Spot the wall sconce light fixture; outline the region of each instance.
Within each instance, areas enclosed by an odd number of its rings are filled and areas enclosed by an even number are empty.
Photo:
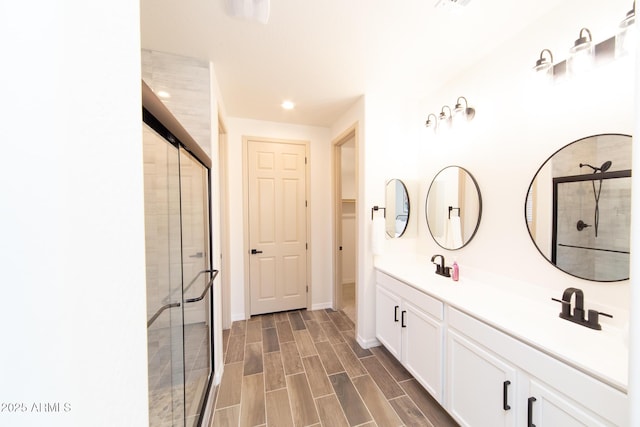
[[[567,72],[569,76],[574,76],[592,69],[595,63],[595,51],[591,32],[586,28],[582,28],[579,34],[579,38],[574,42],[574,46],[570,48],[567,60]]]
[[[636,37],[635,32],[635,0],[634,1],[631,10],[627,12],[626,16],[620,23],[615,38],[615,57],[619,58],[635,50]]]
[[[553,54],[546,48],[540,53],[540,57],[533,68],[537,77],[552,80],[560,79],[566,76],[573,77],[597,66],[603,65],[629,53],[635,52],[635,44],[637,38],[635,20],[635,1],[633,1],[632,9],[627,12],[625,17],[618,26],[616,34],[598,43],[594,43],[590,30],[586,28],[580,29],[579,37],[569,51],[567,59],[554,63]],[[548,53],[548,60],[544,55]]]
[[[552,52],[548,49],[543,49],[540,54],[540,56],[535,65],[533,69],[536,75],[542,80],[546,80],[548,81],[552,79],[554,74],[554,70],[553,57]],[[548,55],[548,58],[545,57],[545,51]]]
[[[451,128],[452,118],[452,112],[449,106],[446,105],[442,107],[442,108],[438,118],[438,128],[440,128],[443,124],[447,128]],[[445,112],[445,107],[448,111],[448,114],[446,113]]]
[[[455,118],[460,119],[464,118],[468,121],[470,121],[474,118],[475,114],[475,109],[468,106],[468,101],[464,96],[460,96],[457,100],[453,112]],[[464,106],[461,102],[461,100],[464,100]]]
[[[425,125],[428,128],[432,128],[434,132],[437,130],[437,118],[434,113],[430,113],[427,118]],[[433,117],[433,120],[431,120],[431,117]]]
[[[433,133],[449,130],[454,124],[454,119],[456,124],[455,127],[459,126],[458,123],[463,123],[471,121],[475,115],[475,108],[469,107],[467,99],[463,96],[459,96],[457,100],[453,112],[448,105],[443,106],[438,116],[432,113],[428,114],[425,125],[428,129],[432,129]]]

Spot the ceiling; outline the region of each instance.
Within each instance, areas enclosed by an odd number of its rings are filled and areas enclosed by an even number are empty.
[[[270,20],[266,25],[231,18],[225,14],[223,0],[141,0],[141,47],[212,61],[228,116],[318,126],[330,126],[364,93],[376,93],[422,97],[438,88],[557,5],[557,0],[518,1],[508,0],[473,0],[459,13],[453,13],[447,8],[435,8],[436,0],[271,0]],[[296,104],[295,110],[285,111],[279,106],[287,98]]]

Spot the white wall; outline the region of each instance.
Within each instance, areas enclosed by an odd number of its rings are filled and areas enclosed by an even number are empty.
[[[568,143],[589,135],[601,133],[633,133],[634,115],[633,95],[628,86],[633,84],[634,68],[629,60],[609,64],[580,79],[564,82],[544,91],[536,89],[532,82],[530,70],[540,50],[546,47],[552,50],[557,61],[566,58],[567,47],[574,42],[576,29],[589,26],[597,42],[610,37],[629,6],[626,2],[616,2],[617,6],[573,1],[568,2],[490,57],[420,104],[421,111],[437,110],[439,104],[454,103],[457,96],[464,95],[477,110],[476,117],[466,134],[455,135],[448,139],[433,139],[434,153],[422,161],[420,169],[429,172],[449,163],[464,165],[476,177],[482,193],[483,205],[482,221],[476,239],[456,254],[463,273],[466,265],[515,280],[534,281],[536,285],[557,289],[558,296],[567,286],[576,286],[585,290],[585,302],[591,309],[602,303],[604,312],[612,307],[626,309],[629,283],[603,284],[577,279],[559,271],[540,256],[529,237],[524,218],[524,205],[527,189],[539,166],[554,152]],[[443,252],[426,238],[420,249],[426,254]],[[425,187],[430,176],[428,172],[425,176]]]
[[[530,71],[542,48],[552,49],[556,61],[564,60],[581,27],[589,27],[597,43],[612,36],[618,23],[629,8],[628,2],[584,2],[576,0],[564,3],[553,12],[468,70],[462,70],[436,91],[418,100],[409,99],[397,104],[367,96],[367,186],[371,191],[367,196],[367,204],[380,203],[385,178],[417,178],[422,183],[419,200],[411,205],[419,207],[418,254],[423,255],[426,263],[431,255],[442,252],[450,263],[456,257],[461,267],[461,275],[470,274],[504,281],[513,290],[521,282],[554,289],[558,295],[569,285],[585,290],[585,303],[588,307],[619,313],[614,322],[624,324],[629,292],[629,283],[601,284],[574,278],[556,269],[541,257],[529,237],[524,218],[524,204],[528,186],[539,166],[556,150],[577,139],[597,133],[633,133],[634,119],[633,84],[635,68],[628,59],[609,64],[580,79],[559,84],[547,91],[533,90]],[[476,237],[467,247],[457,251],[444,251],[431,239],[424,217],[424,202],[429,184],[438,171],[450,164],[466,167],[477,179],[482,195],[483,206],[482,221]],[[452,106],[462,94],[477,111],[475,119],[467,130],[444,136],[430,137],[424,123],[429,113],[438,113],[444,104]],[[389,135],[405,135],[395,145],[397,156],[382,147]],[[367,301],[361,312],[368,321],[373,321],[372,302]],[[399,118],[393,115],[401,104],[406,115]],[[372,331],[359,328],[365,339],[374,336]],[[406,173],[398,168],[399,162],[404,162]],[[368,265],[363,274],[369,274]]]
[[[244,242],[243,208],[242,141],[243,136],[310,141],[310,176],[311,182],[309,198],[309,207],[311,211],[311,287],[313,308],[326,308],[332,305],[332,292],[333,270],[331,264],[332,255],[331,250],[332,223],[331,206],[331,166],[330,133],[328,128],[303,126],[236,118],[227,119],[228,132],[229,210],[231,240],[230,245],[231,315],[233,320],[245,319],[244,266]]]
[[[3,187],[0,208],[0,266],[4,303],[0,315],[3,348],[0,354],[0,402],[25,403],[26,412],[0,414],[0,424],[15,426],[47,425],[52,426],[86,425],[101,426],[148,425],[146,343],[146,322],[140,80],[139,4],[123,0],[101,3],[64,0],[57,2],[2,2],[0,34],[3,43],[3,76],[0,81],[3,149],[0,176]],[[60,403],[59,413],[32,412],[34,402]],[[64,412],[64,403],[70,403],[70,412]]]

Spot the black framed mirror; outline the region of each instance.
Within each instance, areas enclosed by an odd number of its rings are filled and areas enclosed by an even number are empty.
[[[631,171],[632,139],[630,135],[620,134],[599,134],[577,140],[563,147],[551,155],[537,171],[528,189],[525,204],[525,219],[530,236],[542,256],[559,269],[573,276],[592,281],[611,282],[629,279],[631,204]]]
[[[386,195],[386,199],[385,203],[386,211],[385,228],[388,236],[394,238],[400,237],[405,233],[409,221],[410,207],[409,195],[406,186],[402,180],[398,179],[392,179],[387,182],[385,191]]]
[[[466,246],[474,237],[479,227],[482,211],[482,201],[479,187],[473,175],[463,168],[458,166],[448,166],[441,170],[434,178],[430,185],[425,204],[425,214],[429,230],[436,243],[444,249],[455,250]]]

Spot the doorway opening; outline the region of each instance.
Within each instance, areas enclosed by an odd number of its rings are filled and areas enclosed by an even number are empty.
[[[352,321],[357,322],[357,270],[358,214],[358,151],[357,124],[349,129],[334,141],[334,267],[334,307],[338,310],[342,310]]]

